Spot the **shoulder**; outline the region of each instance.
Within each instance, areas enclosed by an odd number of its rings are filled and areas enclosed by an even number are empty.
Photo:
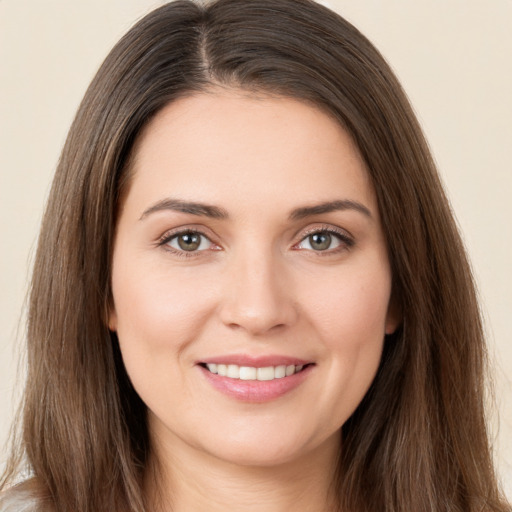
[[[29,491],[13,488],[0,493],[0,512],[38,512],[39,508],[37,504],[37,501]]]

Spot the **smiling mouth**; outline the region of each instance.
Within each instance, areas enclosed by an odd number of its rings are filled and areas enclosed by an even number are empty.
[[[298,365],[286,365],[259,367],[243,366],[232,364],[201,363],[200,365],[211,373],[224,377],[241,380],[250,381],[269,381],[286,378],[301,372],[312,364]]]

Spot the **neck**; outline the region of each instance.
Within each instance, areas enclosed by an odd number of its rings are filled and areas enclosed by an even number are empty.
[[[339,436],[335,437],[313,452],[305,454],[291,461],[276,465],[260,466],[240,465],[224,461],[188,446],[173,446],[172,454],[162,446],[154,446],[157,455],[146,478],[146,488],[149,499],[149,509],[164,512],[224,512],[229,509],[239,512],[283,512],[297,509],[303,512],[330,512],[337,510],[335,497],[331,488],[339,451]]]

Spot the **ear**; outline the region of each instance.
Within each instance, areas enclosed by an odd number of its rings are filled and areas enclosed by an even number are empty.
[[[117,322],[118,322],[117,318],[117,314],[114,306],[112,304],[109,308],[108,317],[108,327],[110,331],[115,332],[117,331]]]
[[[389,335],[394,333],[402,322],[402,316],[401,309],[394,298],[391,298],[388,308],[385,325],[385,334]]]

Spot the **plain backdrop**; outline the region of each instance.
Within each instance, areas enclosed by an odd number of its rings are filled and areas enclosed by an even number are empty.
[[[324,3],[342,14],[374,42],[391,64],[409,95],[432,148],[470,254],[481,296],[491,355],[494,361],[499,419],[493,421],[498,464],[508,495],[512,497],[512,180],[512,0],[332,0]],[[116,40],[140,17],[164,1],[147,0],[0,0],[0,440],[0,444],[6,440],[16,401],[22,387],[22,372],[16,380],[17,359],[23,339],[22,309],[42,211],[58,156],[76,108],[92,76]],[[0,471],[5,459],[5,452],[0,452]]]

